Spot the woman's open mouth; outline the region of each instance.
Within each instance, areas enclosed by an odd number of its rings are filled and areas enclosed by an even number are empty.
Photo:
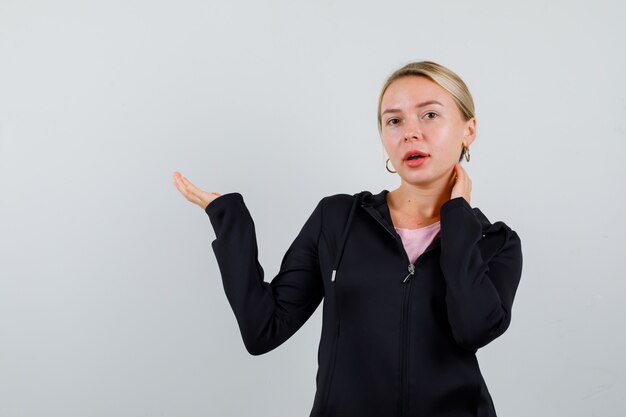
[[[419,154],[413,154],[404,160],[405,164],[410,167],[417,167],[422,165],[428,158],[428,156],[426,156]]]

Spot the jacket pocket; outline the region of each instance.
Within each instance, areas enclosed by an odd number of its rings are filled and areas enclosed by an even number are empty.
[[[326,376],[327,375],[325,383],[324,389],[321,402],[321,413],[322,415],[326,414],[327,410],[327,405],[332,383],[337,353],[337,348],[339,337],[339,330],[340,324],[337,322],[335,335],[331,352],[331,356],[328,364]]]

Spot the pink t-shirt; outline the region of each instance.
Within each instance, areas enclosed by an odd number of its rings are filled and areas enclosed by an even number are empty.
[[[403,245],[411,263],[415,263],[418,257],[423,253],[440,231],[440,221],[427,226],[415,229],[407,229],[394,227],[395,229],[401,237]]]

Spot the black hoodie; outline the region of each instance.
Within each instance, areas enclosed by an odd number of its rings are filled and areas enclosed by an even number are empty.
[[[472,208],[462,196],[449,200],[440,209],[440,233],[412,265],[393,226],[386,198],[388,190],[375,195],[365,191],[353,195],[337,194],[322,198],[285,254],[279,272],[270,283],[264,281],[264,272],[259,262],[254,223],[241,194],[234,192],[217,197],[205,208],[217,237],[211,244],[219,266],[226,295],[236,317],[246,349],[253,355],[263,354],[282,344],[302,326],[324,298],[322,333],[318,351],[317,388],[310,417],[496,417],[496,411],[477,362],[476,351],[504,333],[510,323],[513,300],[521,277],[522,265],[521,241],[516,232],[500,221],[492,224],[478,208]]]

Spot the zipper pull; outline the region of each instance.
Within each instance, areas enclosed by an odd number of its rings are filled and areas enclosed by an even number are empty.
[[[412,263],[408,265],[408,268],[409,274],[404,278],[403,283],[406,283],[410,276],[415,274],[415,268],[413,264]]]

